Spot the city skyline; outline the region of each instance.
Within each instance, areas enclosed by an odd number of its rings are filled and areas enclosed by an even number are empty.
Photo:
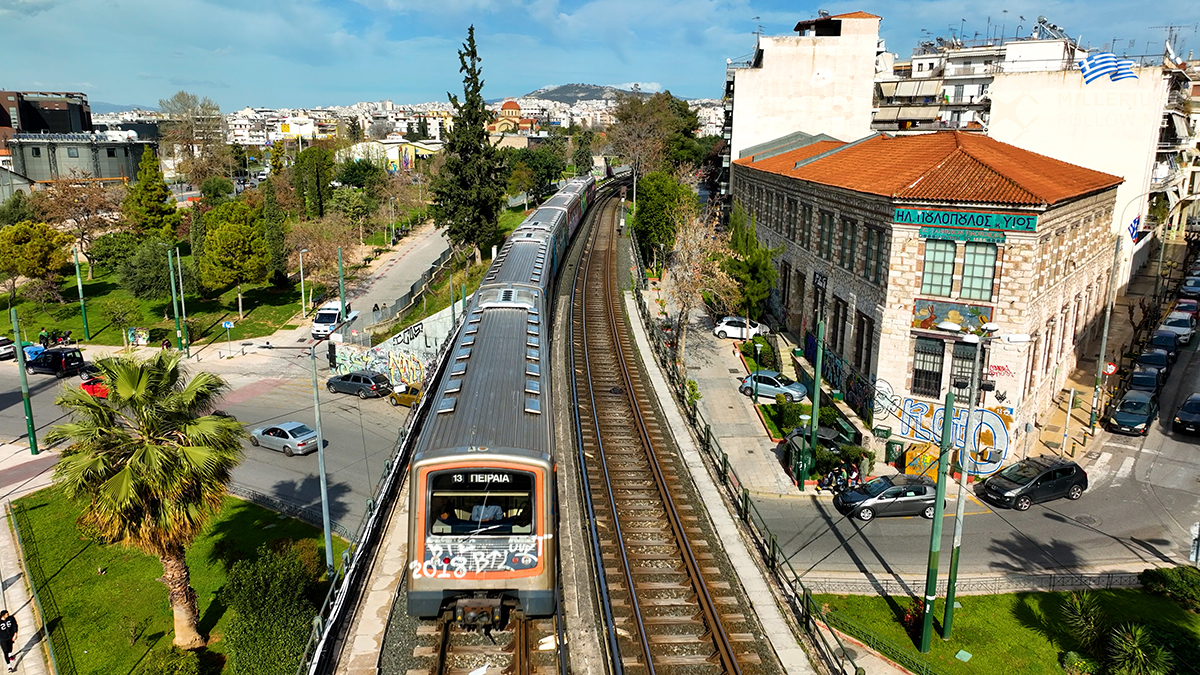
[[[684,98],[720,97],[725,61],[750,54],[759,25],[765,35],[789,35],[796,21],[815,17],[819,8],[835,13],[863,10],[883,16],[880,33],[890,50],[905,60],[920,39],[959,33],[967,38],[1030,33],[1040,14],[1095,48],[1113,44],[1132,54],[1158,53],[1168,32],[1150,25],[1187,24],[1177,38],[1181,58],[1200,42],[1195,30],[1198,11],[1180,0],[1163,3],[1154,17],[1137,17],[1113,0],[1045,6],[1022,3],[1005,7],[957,6],[926,2],[887,3],[879,1],[789,7],[780,2],[723,2],[676,0],[666,6],[622,0],[576,2],[499,0],[358,0],[240,3],[217,0],[183,0],[171,4],[132,0],[92,3],[79,0],[0,0],[0,33],[9,47],[7,76],[0,86],[21,90],[77,90],[106,103],[153,106],[180,89],[211,97],[227,112],[249,106],[302,108],[389,99],[401,104],[442,101],[459,87],[457,51],[471,23],[475,24],[489,99],[520,96],[544,86],[577,82],[626,88],[637,82],[645,92],[667,89]]]

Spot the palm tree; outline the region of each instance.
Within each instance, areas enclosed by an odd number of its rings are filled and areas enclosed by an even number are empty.
[[[227,386],[220,377],[203,371],[188,379],[177,352],[160,352],[148,359],[126,356],[97,359],[95,366],[107,384],[108,399],[98,399],[76,387],[66,387],[55,402],[71,412],[73,421],[55,427],[47,437],[50,442],[68,441],[54,472],[54,480],[69,498],[85,504],[79,523],[94,530],[106,541],[138,549],[160,558],[174,618],[174,645],[191,650],[206,644],[198,629],[198,605],[184,551],[220,509],[232,470],[242,458],[241,441],[246,431],[232,418],[209,414]]]

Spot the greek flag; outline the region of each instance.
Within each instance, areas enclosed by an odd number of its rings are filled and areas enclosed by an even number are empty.
[[[1132,221],[1128,228],[1128,231],[1132,241],[1135,242],[1137,241],[1137,235],[1139,230],[1140,218],[1140,214]]]
[[[1128,79],[1137,79],[1137,75],[1133,71],[1135,62],[1131,60],[1118,60],[1114,71],[1110,75],[1110,81],[1118,81]]]
[[[1106,52],[1093,54],[1080,61],[1079,65],[1085,80],[1085,84],[1089,84],[1098,79],[1106,75],[1110,76],[1118,70],[1118,62],[1116,56],[1112,53]]]

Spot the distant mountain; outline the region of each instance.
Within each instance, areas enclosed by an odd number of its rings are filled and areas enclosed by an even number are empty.
[[[608,86],[574,83],[572,84],[558,85],[545,87],[525,95],[526,98],[536,98],[571,104],[583,100],[614,99],[620,93],[629,94],[633,92]]]
[[[92,114],[102,114],[115,113],[138,109],[148,111],[153,111],[157,112],[158,108],[152,106],[132,104],[116,104],[98,101],[89,101]]]

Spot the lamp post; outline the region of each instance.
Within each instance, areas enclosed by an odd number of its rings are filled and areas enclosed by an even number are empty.
[[[31,403],[30,393],[25,365],[25,354],[18,321],[17,311],[15,307],[10,309],[10,320],[14,331],[16,362],[20,381],[24,412],[31,454],[38,455],[39,451],[37,443],[36,428],[34,421]]]
[[[300,271],[300,281],[302,316],[302,318],[306,317],[307,307],[306,302],[304,278],[303,258],[303,254],[309,250],[307,249],[302,249],[299,251]]]
[[[816,353],[813,377],[813,386],[810,395],[811,405],[810,436],[809,446],[815,461],[815,455],[818,438],[819,423],[820,385],[822,376],[823,342],[825,325],[822,307],[822,314],[817,323],[816,346]]]
[[[952,426],[954,403],[954,394],[950,390],[945,398],[935,493],[934,516],[931,522],[931,533],[925,589],[922,630],[919,646],[920,653],[929,653],[931,645],[933,610],[936,594],[942,532],[942,520],[946,487],[949,447],[952,436]]]
[[[758,341],[753,341],[754,347],[756,371],[754,382],[754,404],[757,405],[758,401],[758,379],[757,372],[761,369],[759,361],[760,355],[761,345]]]
[[[84,294],[80,269],[78,247],[74,247],[74,257],[77,280],[77,287],[80,303],[83,326],[86,340],[90,340],[90,335],[86,313],[86,308],[84,298]],[[18,346],[21,341],[17,340]]]
[[[963,336],[963,342],[975,345],[971,377],[968,383],[954,382],[955,388],[964,388],[959,384],[966,384],[969,392],[968,417],[964,440],[963,455],[959,462],[959,473],[954,534],[943,624],[943,639],[949,639],[951,633],[958,566],[961,546],[968,474],[974,472],[979,452],[977,439],[978,425],[975,418],[976,406],[980,384],[979,377],[984,346],[990,341],[1001,340],[1008,343],[1021,344],[1029,342],[1031,338],[1026,334],[988,335],[1000,329],[997,324],[991,322],[981,325],[982,335],[969,333]],[[938,329],[957,334],[965,332],[963,327],[956,323],[947,321],[937,324]],[[948,407],[944,415],[952,417],[954,411]],[[976,449],[972,453],[972,443]]]
[[[167,254],[172,301],[176,332],[176,339],[177,349],[183,351],[182,337],[182,333],[179,314],[179,307],[176,295],[175,273],[172,264],[172,249],[168,248]]]
[[[182,266],[181,257],[177,246],[175,249],[176,271],[178,276],[179,287],[178,291],[183,325],[183,343],[186,358],[190,358],[190,334],[187,323],[186,306],[184,292],[184,286],[182,272]]]

